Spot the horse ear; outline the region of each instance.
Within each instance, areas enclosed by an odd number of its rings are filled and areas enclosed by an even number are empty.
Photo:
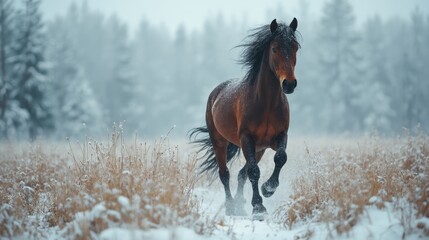
[[[296,18],[294,18],[290,24],[289,26],[291,27],[293,31],[296,31],[298,24],[298,22]]]
[[[276,19],[272,20],[272,21],[270,25],[271,34],[272,32],[273,34],[276,30],[278,26],[277,21],[276,23]]]

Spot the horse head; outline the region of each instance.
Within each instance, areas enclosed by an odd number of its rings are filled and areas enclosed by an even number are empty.
[[[288,26],[283,24],[279,26],[275,19],[271,22],[270,27],[271,32],[274,36],[272,41],[270,42],[268,50],[269,52],[268,58],[269,64],[271,70],[279,81],[282,88],[284,92],[288,94],[292,93],[297,85],[297,82],[294,73],[296,62],[296,54],[299,48],[299,44],[298,43],[293,36],[297,28],[298,23],[295,17]]]

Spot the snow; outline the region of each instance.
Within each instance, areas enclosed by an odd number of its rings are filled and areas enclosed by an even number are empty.
[[[228,239],[239,239],[254,240],[267,239],[274,240],[310,238],[311,239],[381,239],[379,240],[401,239],[404,232],[399,214],[391,204],[382,209],[372,206],[367,207],[363,216],[350,232],[342,234],[338,234],[332,224],[321,223],[317,223],[310,220],[292,228],[288,229],[282,224],[278,222],[272,214],[264,221],[252,221],[250,215],[245,217],[232,217],[224,216],[223,211],[223,197],[222,192],[213,191],[208,189],[198,189],[198,193],[205,197],[203,206],[206,210],[206,216],[216,219],[217,224],[211,235],[199,235],[192,229],[181,227],[154,229],[145,231],[136,229],[110,228],[100,233],[99,237],[104,240],[115,239],[155,239],[160,240],[175,239],[179,240]],[[418,232],[407,235],[408,239],[415,239],[419,238]],[[419,220],[424,224],[429,227],[429,220],[427,218]]]
[[[140,196],[136,195],[129,198],[121,195],[118,189],[111,190],[117,198],[117,202],[121,207],[113,210],[104,202],[100,202],[90,209],[86,211],[76,213],[74,220],[61,230],[57,227],[49,227],[41,222],[45,217],[36,213],[30,216],[32,222],[38,222],[33,229],[40,228],[46,233],[38,238],[58,239],[70,236],[70,232],[76,238],[88,234],[84,223],[101,222],[107,224],[108,228],[99,232],[93,230],[89,233],[93,239],[151,239],[204,240],[217,239],[221,240],[232,239],[254,240],[267,239],[273,240],[290,239],[403,239],[418,239],[424,236],[422,232],[429,228],[429,218],[423,217],[415,220],[416,212],[406,198],[396,199],[391,203],[382,201],[381,194],[375,195],[369,199],[369,205],[365,207],[351,230],[341,234],[337,232],[336,223],[316,222],[316,217],[312,219],[301,219],[290,227],[285,225],[276,214],[277,209],[289,200],[293,190],[291,186],[298,175],[306,171],[300,171],[310,164],[322,164],[303,160],[302,153],[292,151],[288,152],[289,159],[280,176],[280,184],[275,194],[269,198],[263,198],[264,204],[267,209],[268,213],[264,221],[258,221],[252,220],[251,197],[252,193],[250,183],[246,183],[244,190],[246,216],[225,216],[224,203],[225,199],[223,187],[218,179],[210,184],[205,182],[198,184],[192,193],[200,204],[197,206],[201,215],[196,222],[186,223],[186,227],[177,222],[156,225],[148,223],[146,226],[150,229],[139,229],[137,225],[122,223],[119,220],[139,208]],[[259,165],[261,170],[260,186],[270,177],[273,167],[272,152],[268,152]],[[243,163],[243,159],[239,159],[230,166],[231,172],[231,187],[234,191],[237,184],[236,173]],[[14,221],[8,216],[13,207],[7,204],[2,204],[0,210],[0,222],[7,220]],[[48,196],[41,194],[39,198],[39,203],[49,208]],[[22,180],[18,185],[26,192],[35,191]],[[35,237],[29,232],[25,232],[21,237],[26,238]],[[161,207],[156,205],[145,205],[146,209]],[[132,173],[128,170],[122,170],[124,176]],[[384,178],[378,177],[378,182],[385,182]],[[325,203],[329,206],[337,207],[329,202]],[[177,217],[171,213],[172,218]]]
[[[99,236],[101,240],[130,239],[134,239],[157,240],[168,240],[172,239],[179,240],[205,239],[208,239],[203,236],[197,235],[193,230],[182,227],[176,227],[178,228],[164,229],[154,229],[146,231],[135,229],[131,229],[111,228],[106,230],[102,232]]]
[[[301,153],[288,152],[289,159],[280,177],[280,185],[274,195],[269,198],[264,198],[264,203],[269,214],[264,221],[258,221],[252,220],[252,208],[250,203],[252,194],[250,184],[246,183],[244,190],[244,196],[246,200],[245,207],[248,216],[224,216],[224,193],[222,185],[216,180],[211,184],[203,185],[194,189],[194,195],[199,199],[202,223],[204,225],[204,219],[214,224],[212,229],[204,229],[203,235],[197,234],[199,230],[198,223],[189,228],[175,227],[146,230],[115,228],[111,228],[104,231],[99,234],[100,239],[176,239],[180,240],[233,239],[257,240],[264,239],[276,240],[291,239],[390,239],[402,239],[405,232],[407,239],[415,239],[422,238],[421,232],[406,232],[410,230],[404,228],[404,214],[396,204],[383,202],[383,209],[376,206],[383,200],[378,196],[373,196],[369,201],[372,205],[365,207],[364,212],[358,219],[356,225],[349,231],[341,234],[337,231],[334,223],[317,222],[313,219],[301,220],[290,228],[285,226],[274,213],[284,202],[289,200],[289,196],[292,192],[291,184],[295,178],[308,163],[303,163]],[[264,161],[260,163],[261,175],[260,186],[270,176],[272,169],[272,157],[269,152]],[[429,219],[423,218],[409,224],[420,224],[423,228],[429,226]],[[230,172],[236,172],[242,163],[234,163]],[[235,175],[231,176],[231,188],[235,190]],[[127,199],[119,197],[118,201],[122,205],[126,205]],[[406,199],[397,202],[407,204]],[[409,212],[410,217],[415,213]],[[408,210],[406,205],[402,209]]]
[[[121,207],[125,209],[129,209],[130,207],[130,203],[128,198],[124,196],[119,196],[118,199],[119,204],[120,202]]]
[[[382,202],[382,201],[381,197],[377,196],[373,196],[369,199],[369,203],[374,204],[375,203]]]

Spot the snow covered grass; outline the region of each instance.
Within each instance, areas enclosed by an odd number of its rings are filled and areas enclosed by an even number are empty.
[[[212,182],[209,176],[199,177],[194,149],[180,139],[178,148],[168,136],[147,144],[138,140],[125,140],[120,128],[114,129],[106,142],[87,139],[81,143],[54,143],[50,141],[39,141],[31,143],[0,143],[0,238],[109,239],[170,239],[303,239],[312,238],[395,239],[403,237],[429,237],[429,137],[423,134],[392,139],[386,139],[375,136],[355,139],[327,138],[291,138],[288,148],[288,161],[281,173],[279,190],[270,198],[263,199],[270,214],[264,222],[252,221],[250,214],[252,209],[250,204],[251,190],[250,184],[245,184],[246,210],[250,215],[242,217],[229,217],[224,215],[224,194],[222,185],[217,178]],[[273,166],[273,152],[269,151],[261,162],[261,182],[270,176]],[[231,187],[235,189],[237,171],[245,164],[242,157],[231,165]]]
[[[110,141],[100,142],[89,139],[82,144],[69,144],[67,148],[68,153],[61,152],[64,146],[59,149],[52,149],[52,143],[36,143],[20,145],[3,143],[1,147],[0,172],[1,176],[0,187],[0,235],[5,237],[24,236],[37,238],[46,237],[46,229],[56,229],[55,234],[62,238],[92,238],[97,234],[108,228],[118,227],[128,229],[146,229],[173,226],[183,226],[192,228],[199,217],[199,204],[192,193],[196,180],[195,159],[180,160],[177,147],[171,147],[166,137],[151,144],[134,142],[130,144],[125,141],[120,129],[114,129],[110,137]]]
[[[293,193],[288,201],[277,210],[276,214],[289,229],[300,223],[311,222],[317,222],[326,223],[336,235],[347,234],[364,218],[369,216],[368,209],[375,207],[382,210],[388,207],[400,213],[400,224],[404,231],[403,236],[422,230],[423,235],[429,236],[429,199],[429,136],[422,134],[415,136],[407,136],[396,139],[385,139],[375,136],[360,139],[355,146],[343,144],[333,149],[314,152],[307,148],[306,158],[308,165],[293,182]],[[311,236],[311,231],[306,237]]]

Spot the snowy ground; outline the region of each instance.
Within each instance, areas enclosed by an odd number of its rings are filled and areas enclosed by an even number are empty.
[[[245,217],[224,217],[222,205],[223,199],[221,188],[216,191],[205,189],[198,189],[200,195],[205,199],[211,200],[203,205],[207,208],[206,213],[210,217],[216,217],[223,220],[223,224],[218,226],[213,232],[212,239],[269,239],[273,240],[288,239],[305,239],[309,237],[312,239],[375,239],[401,239],[404,231],[400,224],[399,214],[393,211],[390,205],[386,209],[380,210],[375,207],[369,207],[366,211],[365,216],[348,234],[342,235],[338,235],[333,227],[325,224],[316,223],[309,221],[289,229],[280,223],[273,212],[279,205],[275,201],[281,201],[280,198],[271,200],[266,200],[265,203],[269,212],[268,218],[264,221],[252,221],[251,216]],[[247,212],[251,213],[251,208],[248,206]],[[408,236],[408,238],[419,238],[417,236]]]
[[[334,226],[326,223],[316,223],[310,219],[295,225],[289,230],[276,216],[275,212],[288,197],[291,193],[291,182],[308,163],[302,161],[307,150],[320,151],[319,147],[324,145],[317,142],[309,143],[303,140],[298,140],[288,146],[288,161],[284,168],[280,177],[280,186],[275,194],[269,199],[264,198],[264,203],[268,211],[268,218],[264,221],[251,221],[251,213],[252,209],[250,203],[251,193],[250,184],[246,182],[245,191],[247,217],[230,217],[224,215],[224,193],[223,188],[217,178],[213,183],[200,186],[194,192],[201,202],[202,219],[215,222],[213,229],[204,229],[205,234],[201,235],[195,233],[194,229],[179,227],[164,229],[158,229],[147,231],[119,229],[107,229],[99,235],[100,239],[158,239],[162,240],[173,239],[181,240],[202,239],[240,239],[253,240],[268,239],[272,240],[291,239],[403,239],[404,230],[401,224],[401,214],[392,206],[388,204],[381,210],[374,206],[368,206],[356,225],[347,233],[340,235],[336,232]],[[272,158],[273,152],[267,152],[260,164],[262,174],[260,184],[270,176],[273,165]],[[233,195],[235,191],[237,170],[243,163],[243,159],[239,159],[240,163],[233,164],[231,168]],[[406,239],[418,239],[423,238],[417,233],[406,235]]]
[[[309,222],[296,227],[290,230],[270,219],[263,221],[253,221],[248,217],[225,217],[211,211],[206,212],[208,218],[213,217],[217,217],[219,224],[210,235],[197,235],[194,230],[181,227],[166,229],[158,229],[146,231],[111,228],[104,231],[99,235],[100,239],[131,239],[164,240],[174,239],[178,240],[205,239],[240,239],[253,240],[268,239],[272,240],[295,239],[382,239],[390,240],[391,239],[402,239],[403,229],[400,224],[400,220],[395,212],[388,208],[382,211],[375,208],[368,208],[364,218],[347,234],[339,235],[328,225]],[[217,198],[218,193],[213,192],[209,192],[203,189],[200,193],[209,194],[205,196]],[[412,235],[408,235],[406,239],[421,239],[417,233]],[[221,203],[213,201],[212,207],[221,209]]]
[[[205,239],[240,239],[253,240],[268,239],[272,240],[295,239],[387,239],[402,239],[402,235],[404,231],[400,223],[400,215],[389,206],[381,211],[375,207],[369,207],[361,220],[348,234],[338,235],[333,227],[326,224],[316,223],[309,221],[293,227],[293,229],[288,229],[276,219],[273,212],[278,206],[283,196],[276,198],[273,195],[272,200],[265,199],[265,204],[269,212],[268,218],[264,221],[251,221],[251,215],[244,217],[229,217],[224,215],[224,211],[223,204],[224,200],[223,191],[220,186],[215,186],[211,188],[202,188],[196,189],[196,194],[200,197],[202,202],[203,218],[214,220],[216,223],[216,228],[209,230],[210,234],[204,235],[197,235],[194,230],[181,227],[166,229],[158,229],[146,231],[121,229],[108,229],[104,231],[99,235],[100,239],[142,239],[165,240],[174,239],[178,240]],[[407,239],[419,239],[418,234],[407,236]],[[247,207],[247,212],[251,214],[251,208],[249,203]],[[284,194],[287,192],[279,192]]]
[[[94,239],[120,239],[171,240],[234,239],[253,240],[268,239],[272,240],[295,239],[421,239],[429,237],[429,218],[415,219],[416,211],[407,200],[401,200],[384,203],[384,208],[379,208],[374,204],[365,205],[363,212],[356,222],[352,224],[351,230],[339,234],[334,223],[327,221],[316,221],[316,219],[302,219],[295,222],[292,227],[288,227],[277,213],[284,213],[290,208],[285,208],[285,204],[294,193],[293,184],[303,173],[307,173],[311,163],[309,155],[330,150],[336,146],[346,147],[350,144],[354,146],[360,145],[354,141],[346,141],[342,139],[292,139],[287,148],[288,160],[280,175],[280,186],[272,197],[263,200],[269,214],[264,221],[253,221],[251,216],[252,208],[250,203],[252,194],[249,182],[245,184],[244,195],[247,201],[245,206],[248,216],[240,217],[224,216],[224,203],[225,199],[223,187],[217,177],[211,182],[203,178],[198,181],[193,191],[194,196],[198,203],[192,212],[198,212],[200,216],[186,223],[175,221],[162,227],[157,225],[143,229],[137,224],[133,225],[133,221],[126,221],[125,217],[140,210],[139,205],[134,206],[134,201],[122,196],[110,200],[110,203],[118,203],[122,207],[107,209],[104,202],[99,202],[87,211],[75,213],[73,220],[65,228],[49,227],[46,221],[38,224],[34,224],[34,232],[43,232],[41,236],[30,233],[33,229],[28,229],[18,238],[44,238],[53,239],[87,237]],[[261,174],[260,185],[269,178],[274,166],[273,159],[274,151],[267,151],[260,163]],[[105,219],[108,223],[111,216],[127,223],[122,225],[120,221],[102,228],[98,232],[96,227],[89,232],[80,226],[93,224],[100,219]],[[0,214],[0,233],[4,234],[4,220],[9,221],[11,227],[16,224],[6,208],[11,207],[7,204],[0,204],[2,208]],[[237,171],[245,164],[242,157],[230,166],[231,178],[231,188],[235,194]],[[182,159],[194,151],[182,141],[178,144],[181,150]],[[45,218],[43,210],[41,216],[31,215],[35,222]],[[368,201],[378,202],[379,198],[375,197]],[[0,235],[0,239],[7,239],[6,235]],[[384,150],[391,151],[387,146]],[[174,192],[179,191],[175,187]]]

